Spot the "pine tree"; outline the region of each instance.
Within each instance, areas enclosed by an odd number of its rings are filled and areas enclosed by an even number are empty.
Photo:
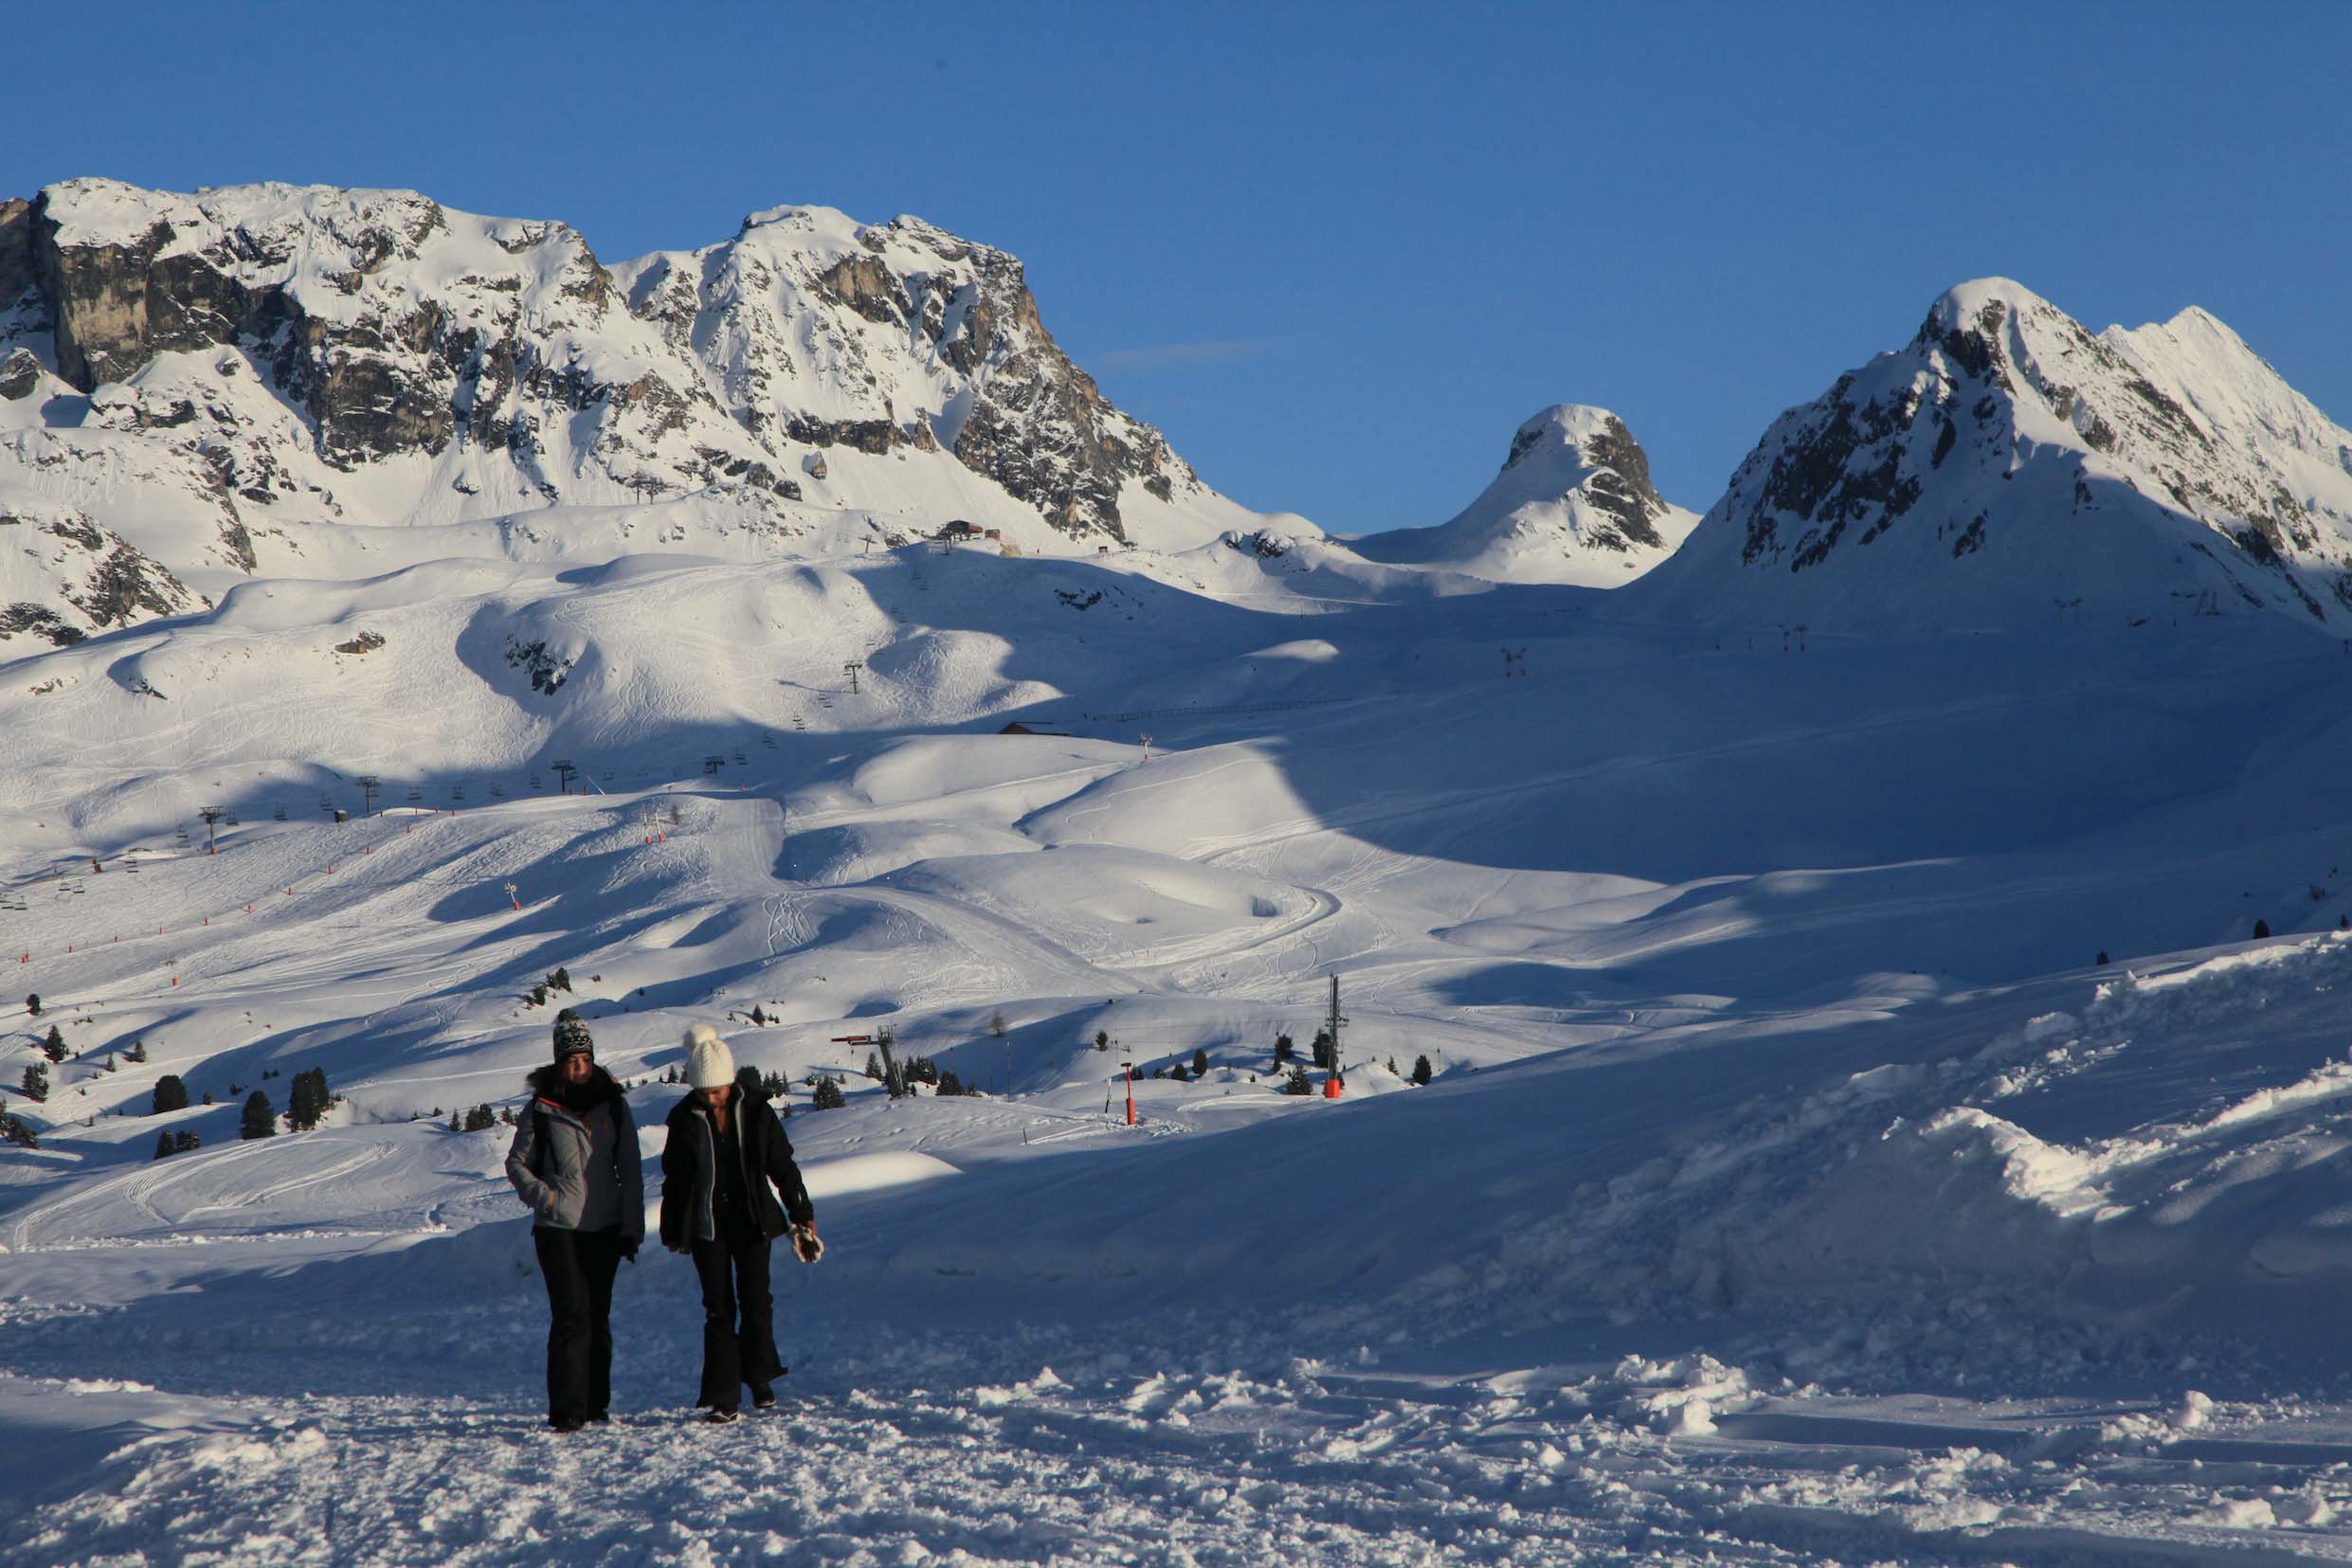
[[[1204,1048],[1196,1048],[1191,1064],[1191,1075],[1196,1079],[1205,1079],[1209,1071],[1209,1061]]]
[[[544,982],[534,985],[528,998],[530,1005],[544,1005],[548,1000],[548,989]]]
[[[34,1063],[27,1066],[22,1078],[22,1090],[27,1098],[38,1103],[46,1102],[50,1085],[46,1066],[41,1063]]]
[[[1294,1042],[1287,1033],[1277,1034],[1274,1048],[1275,1061],[1277,1068],[1289,1063],[1293,1060],[1294,1053]]]
[[[158,1140],[153,1159],[160,1160],[168,1157],[176,1151],[176,1146],[169,1130],[158,1133]]]
[[[823,1110],[841,1108],[845,1104],[845,1097],[837,1080],[828,1076],[821,1079],[813,1091],[811,1104],[813,1109]]]
[[[497,1125],[496,1115],[486,1104],[480,1104],[464,1114],[463,1130],[468,1133],[494,1129]]]
[[[316,1127],[331,1108],[332,1099],[323,1069],[312,1068],[297,1073],[290,1090],[287,1115],[289,1126],[295,1131],[307,1131]]]
[[[172,1144],[173,1152],[190,1152],[198,1149],[201,1145],[200,1136],[192,1130],[179,1130],[172,1133]]]
[[[2256,940],[2262,940],[2270,938],[2271,934],[2266,919],[2257,918],[2252,928],[2252,937]]]
[[[593,1041],[588,1030],[575,1009],[568,1007],[558,1013],[552,1031],[553,1045],[566,1054],[584,1049],[593,1054]]]
[[[1167,1076],[1175,1081],[1182,1082],[1190,1082],[1191,1074],[1185,1064],[1178,1063],[1167,1070]],[[1154,1076],[1161,1076],[1159,1070],[1155,1069]]]
[[[182,1078],[178,1074],[165,1073],[158,1079],[154,1089],[151,1113],[158,1114],[187,1108],[190,1102],[187,1089]]]
[[[572,983],[567,967],[560,965],[548,977],[548,983],[551,989],[558,989],[570,993],[572,989]]]
[[[2094,963],[2094,966],[2106,966],[2109,962],[2108,954],[2103,949],[2097,953]]]
[[[135,1064],[145,1064],[149,1059],[143,1044],[143,1040],[135,1040],[125,1054],[125,1060]]]
[[[1110,1042],[1107,1031],[1098,1030],[1093,1040],[1094,1049],[1099,1053],[1108,1051]]]
[[[113,1054],[109,1053],[100,1065],[100,1072],[112,1073],[118,1070],[118,1064]]]
[[[1314,1092],[1306,1069],[1303,1065],[1293,1064],[1285,1080],[1282,1093],[1294,1096],[1310,1096]]]
[[[959,1077],[951,1070],[942,1072],[938,1076],[937,1092],[940,1096],[960,1096],[966,1093],[965,1088]]]
[[[1416,1086],[1425,1087],[1430,1084],[1434,1075],[1432,1066],[1426,1054],[1418,1054],[1409,1079]]]
[[[37,1017],[41,1015],[42,1009],[41,998],[37,993],[27,994],[26,1000],[27,1007],[30,1016]]]
[[[244,1104],[240,1126],[240,1139],[254,1140],[275,1136],[278,1130],[276,1115],[266,1094],[258,1089],[253,1091]]]
[[[37,1135],[32,1127],[21,1118],[9,1113],[0,1113],[0,1141],[28,1149],[38,1149],[39,1145]]]
[[[769,1020],[760,1006],[756,1002],[751,1013],[751,1021],[754,1027],[766,1027]]]
[[[448,1125],[448,1130],[455,1134],[463,1131],[462,1118],[460,1112],[453,1109],[450,1114],[450,1121]]]
[[[43,1048],[49,1060],[54,1063],[63,1062],[69,1053],[59,1027],[53,1024],[45,1039]]]
[[[877,1055],[870,1051],[863,1071],[864,1076],[875,1081],[882,1081],[883,1072]]]
[[[1311,1044],[1311,1058],[1314,1067],[1321,1070],[1330,1070],[1331,1066],[1332,1042],[1328,1030],[1318,1030]]]

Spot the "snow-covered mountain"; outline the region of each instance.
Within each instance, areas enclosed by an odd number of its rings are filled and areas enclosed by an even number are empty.
[[[646,532],[673,546],[747,532],[769,552],[844,522],[886,540],[923,535],[960,516],[1028,551],[1083,551],[1119,541],[1188,549],[1257,518],[1207,489],[1158,434],[1112,406],[1045,330],[1017,259],[908,218],[870,226],[827,208],[787,207],[753,214],[728,243],[606,267],[567,225],[457,213],[417,193],[258,184],[180,195],[78,179],[0,206],[0,521],[21,544],[0,561],[0,634],[72,635],[185,610],[256,570],[310,574],[338,528],[496,521],[556,505],[632,508]]]
[[[2127,625],[2273,610],[2335,631],[2352,625],[2352,434],[2328,421],[2216,318],[2192,308],[2164,324],[2093,333],[2019,284],[1999,278],[1962,284],[1938,299],[1909,344],[1841,377],[1819,400],[1786,412],[1766,433],[1672,564],[1646,580],[1634,599],[1645,612],[1716,619],[1800,621],[1822,626],[2004,625],[2063,619]]]
[[[1356,552],[1381,563],[1438,567],[1493,581],[1616,587],[1649,570],[1673,552],[1697,521],[1697,514],[1664,501],[1651,483],[1647,456],[1622,421],[1605,408],[1556,404],[1521,424],[1498,475],[1470,506],[1443,525],[1373,534],[1351,542]]]

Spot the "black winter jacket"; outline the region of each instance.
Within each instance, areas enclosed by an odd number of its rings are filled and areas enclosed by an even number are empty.
[[[672,1251],[685,1251],[693,1240],[716,1240],[714,1167],[717,1138],[712,1116],[691,1091],[668,1115],[661,1163],[663,1178],[660,1239]],[[745,1165],[745,1183],[761,1234],[769,1240],[783,1235],[789,1225],[814,1223],[813,1209],[781,1121],[764,1096],[747,1093],[738,1086],[732,1089],[736,1143]]]

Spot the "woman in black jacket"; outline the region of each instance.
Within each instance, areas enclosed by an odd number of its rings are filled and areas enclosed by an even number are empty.
[[[785,1372],[773,1338],[769,1244],[790,1230],[796,1255],[809,1263],[823,1255],[809,1199],[780,1121],[765,1097],[737,1085],[731,1052],[710,1025],[697,1023],[686,1035],[690,1092],[669,1115],[662,1164],[664,1181],[660,1231],[665,1248],[692,1257],[700,1280],[705,1313],[703,1367],[697,1403],[715,1423],[737,1419],[743,1383],[750,1383],[755,1409],[775,1404],[772,1382]]]

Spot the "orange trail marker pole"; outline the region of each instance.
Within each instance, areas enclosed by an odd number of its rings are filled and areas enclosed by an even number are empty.
[[[1134,1074],[1134,1067],[1132,1062],[1124,1064],[1126,1071],[1126,1126],[1132,1126],[1136,1125],[1136,1115],[1133,1093]]]

